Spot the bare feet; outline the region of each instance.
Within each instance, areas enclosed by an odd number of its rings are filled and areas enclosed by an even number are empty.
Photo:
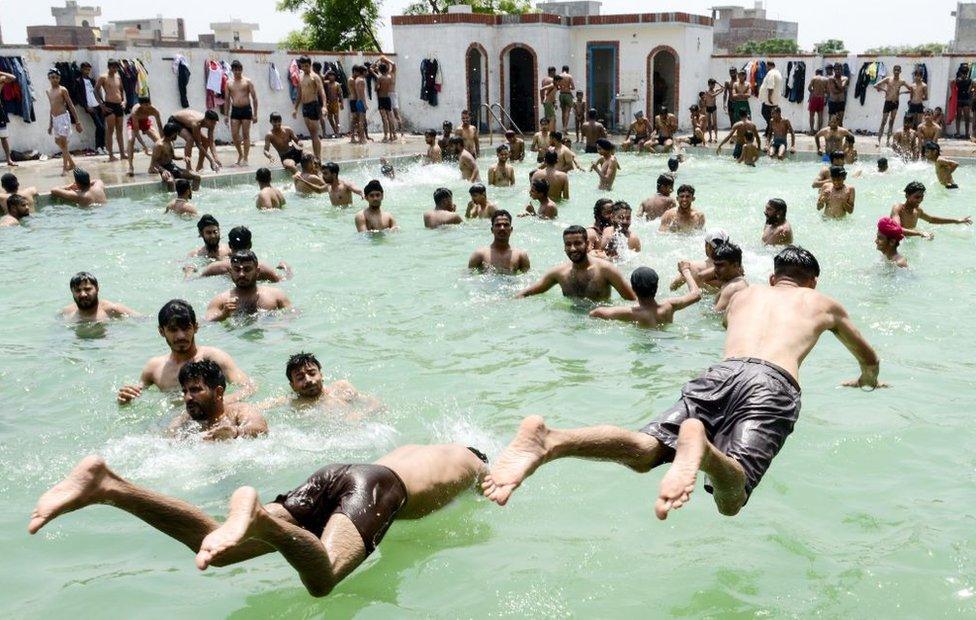
[[[506,504],[514,490],[544,462],[547,452],[546,441],[549,431],[541,416],[529,416],[522,421],[514,438],[482,482],[483,495],[502,506]]]
[[[228,518],[221,526],[206,536],[202,542],[196,558],[196,565],[200,570],[204,570],[225,553],[252,537],[259,526],[261,518],[265,513],[255,488],[245,486],[237,489],[231,497]]]
[[[108,469],[100,457],[92,455],[84,458],[77,464],[67,477],[50,489],[40,497],[32,513],[28,528],[29,534],[34,534],[50,521],[63,514],[79,509],[96,502],[98,494]]]
[[[678,435],[674,462],[660,482],[659,496],[655,503],[655,513],[660,520],[666,519],[670,510],[678,509],[688,502],[695,487],[697,475],[706,449],[706,437],[704,427],[700,421],[695,419],[688,419],[681,423]]]

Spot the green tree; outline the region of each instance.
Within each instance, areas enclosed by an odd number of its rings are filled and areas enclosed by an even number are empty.
[[[868,49],[865,53],[876,55],[892,55],[915,54],[927,54],[931,55],[945,53],[948,48],[948,44],[944,43],[933,43],[915,45],[882,46]]]
[[[381,51],[375,32],[375,26],[379,19],[381,0],[279,0],[277,6],[278,11],[300,12],[305,25],[302,30],[291,32],[282,42],[282,46],[295,49]]]
[[[848,53],[848,50],[846,49],[842,40],[834,39],[829,39],[814,45],[814,54],[839,54]]]
[[[474,13],[495,14],[524,14],[532,11],[530,0],[416,0],[405,8],[404,14],[414,15],[425,14],[439,14],[446,13],[449,6],[459,4],[470,5]]]
[[[798,44],[795,40],[787,39],[769,39],[771,40],[759,41],[751,40],[744,43],[737,47],[735,51],[736,54],[749,55],[784,54],[797,54],[800,50]]]

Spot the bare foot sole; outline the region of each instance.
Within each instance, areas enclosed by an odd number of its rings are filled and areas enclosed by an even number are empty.
[[[659,495],[655,503],[655,513],[660,520],[666,519],[670,510],[680,508],[690,500],[690,495],[694,490],[698,473],[706,448],[706,439],[704,427],[699,420],[689,419],[681,423],[678,435],[675,460],[661,481]]]
[[[67,476],[40,497],[32,513],[28,528],[29,534],[34,534],[50,521],[61,515],[81,508],[95,502],[97,493],[108,470],[101,458],[93,455],[83,458]]]
[[[200,570],[204,570],[225,553],[247,540],[255,532],[260,517],[263,512],[256,490],[252,487],[239,487],[231,497],[228,518],[221,526],[206,536],[202,542],[200,549],[196,557],[196,565]]]
[[[515,437],[486,476],[482,483],[483,494],[489,499],[502,506],[506,504],[514,490],[543,463],[547,452],[545,443],[549,432],[541,416],[529,416],[522,421]]]

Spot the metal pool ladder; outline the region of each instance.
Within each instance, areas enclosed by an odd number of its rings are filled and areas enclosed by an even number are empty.
[[[509,114],[501,104],[496,102],[491,104],[481,104],[481,108],[485,110],[489,118],[496,120],[503,134],[506,129],[504,124],[501,119],[506,119],[515,130],[524,138],[524,134]],[[489,122],[489,145],[493,144],[493,133]],[[496,115],[494,111],[496,106],[500,114]]]

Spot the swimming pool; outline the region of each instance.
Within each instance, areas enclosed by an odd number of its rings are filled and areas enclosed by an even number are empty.
[[[915,178],[930,187],[923,207],[933,213],[958,216],[973,211],[976,173],[960,168],[955,194],[936,185],[930,166],[894,164],[888,175],[851,179],[858,192],[856,212],[845,221],[825,222],[815,213],[814,162],[768,163],[749,169],[696,153],[679,170],[677,183],[693,183],[710,227],[723,226],[744,249],[746,274],[753,283],[766,280],[774,254],[759,244],[766,198],[784,197],[798,242],[815,252],[823,266],[820,289],[840,299],[882,358],[882,377],[895,388],[869,393],[836,387],[857,373],[856,363],[829,334],[800,371],[805,400],[797,428],[743,512],[734,519],[720,517],[699,484],[691,504],[662,523],[651,512],[662,470],[641,476],[614,465],[563,461],[540,470],[503,510],[472,494],[426,520],[395,525],[376,554],[327,599],[310,599],[289,566],[278,556],[199,574],[188,550],[120,511],[100,506],[63,517],[31,539],[24,529],[35,498],[86,453],[100,452],[120,474],[223,516],[232,489],[250,483],[266,498],[288,490],[324,463],[371,459],[408,442],[462,441],[496,456],[524,415],[541,412],[556,427],[610,423],[636,428],[674,401],[682,384],[721,356],[724,333],[706,298],[662,332],[597,322],[554,290],[542,297],[514,301],[512,293],[564,258],[559,229],[569,223],[591,224],[597,175],[572,174],[572,202],[560,206],[559,223],[517,218],[512,242],[530,251],[533,272],[516,278],[471,275],[464,269],[471,250],[491,240],[486,220],[438,231],[424,231],[421,217],[439,184],[453,189],[459,209],[466,204],[467,188],[450,166],[400,168],[397,181],[384,180],[386,201],[403,231],[373,238],[355,234],[352,210],[335,210],[325,198],[289,197],[283,212],[256,212],[253,185],[199,191],[193,203],[219,220],[224,234],[238,223],[250,226],[259,259],[292,263],[295,279],[282,283],[299,313],[238,324],[202,326],[197,342],[221,347],[260,384],[255,401],[286,393],[284,361],[299,349],[315,352],[332,378],[346,378],[387,405],[387,412],[359,421],[272,408],[269,437],[219,445],[174,442],[159,436],[177,407],[154,389],[129,408],[115,406],[114,389],[137,378],[145,359],[166,349],[155,328],[155,312],[170,297],[189,299],[201,320],[207,301],[230,285],[223,279],[184,281],[180,266],[198,242],[195,222],[161,214],[168,197],[118,199],[98,210],[46,207],[23,228],[0,233],[6,272],[0,286],[6,316],[0,327],[2,399],[0,544],[8,569],[0,591],[10,617],[171,617],[182,612],[198,617],[260,618],[327,614],[332,617],[799,616],[971,616],[976,586],[976,464],[971,447],[976,337],[965,318],[976,303],[973,230],[962,226],[933,227],[935,240],[902,243],[912,270],[899,273],[881,264],[873,243],[874,225]],[[82,268],[99,277],[102,297],[134,307],[151,318],[114,322],[102,329],[65,327],[54,314],[69,301],[68,278]],[[645,252],[621,265],[625,273],[646,263],[670,279],[677,260],[702,254],[702,237],[658,235],[655,224],[634,223]],[[636,205],[653,191],[664,157],[623,155],[614,195]],[[521,164],[516,188],[490,189],[489,198],[514,212],[525,206],[527,164]],[[342,175],[360,186],[379,172],[375,163],[362,163]]]

